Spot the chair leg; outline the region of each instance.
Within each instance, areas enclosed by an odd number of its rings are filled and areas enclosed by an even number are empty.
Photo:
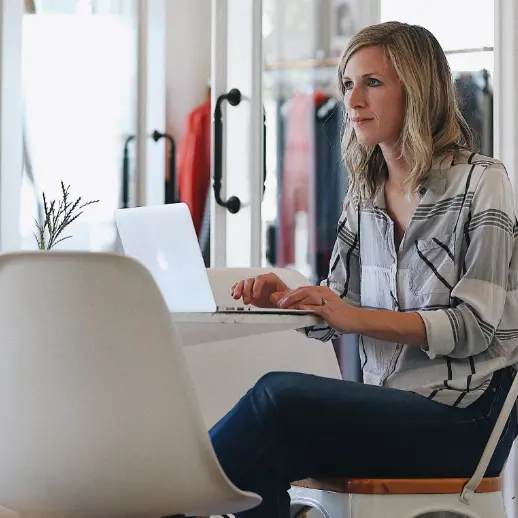
[[[349,495],[321,491],[304,488],[292,487],[290,491],[291,503],[291,518],[315,510],[326,518],[349,518],[353,515],[349,515]]]
[[[311,511],[312,507],[308,505],[291,505],[290,510],[290,518],[305,518],[308,512]]]
[[[449,518],[506,518],[505,510],[501,493],[475,494],[469,506],[462,503],[457,495],[354,495],[340,494],[302,488],[292,488],[290,492],[292,503],[291,517],[294,518],[308,512],[308,508],[317,510],[326,518],[438,518],[443,516]]]
[[[437,518],[442,516],[450,518],[506,518],[501,493],[475,494],[469,506],[462,503],[457,495],[353,495],[351,499],[350,518]]]

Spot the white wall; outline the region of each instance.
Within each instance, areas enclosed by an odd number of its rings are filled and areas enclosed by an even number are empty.
[[[185,119],[191,110],[201,103],[206,97],[208,80],[210,75],[211,11],[211,2],[207,0],[194,0],[184,1],[166,0],[166,59],[167,63],[166,78],[167,130],[178,142],[182,135]]]

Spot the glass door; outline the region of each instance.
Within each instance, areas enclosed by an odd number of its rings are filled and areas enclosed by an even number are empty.
[[[264,181],[263,132],[264,116],[262,94],[262,0],[212,0],[212,99],[213,121],[211,163],[213,182],[213,191],[211,195],[211,266],[258,266],[261,262],[261,201]]]
[[[326,123],[324,112],[334,113],[339,101],[336,97],[336,69],[340,52],[353,32],[379,19],[379,0],[213,0],[212,33],[212,109],[222,123],[213,142],[213,171],[216,175],[216,187],[211,206],[211,266],[279,265],[296,268],[316,282],[320,274],[316,263],[327,266],[326,252],[319,259],[316,250],[318,243],[316,198],[326,194],[316,190],[316,175],[334,175],[337,183],[333,189],[336,199],[326,205],[331,214],[322,216],[328,224],[339,210],[345,189],[344,176],[339,179],[339,125],[332,131],[329,123],[321,132],[315,119],[319,107],[322,121]],[[326,166],[317,161],[316,136],[323,141]],[[243,97],[234,102],[225,95],[236,88]],[[239,200],[239,207],[229,207],[224,204],[232,197]],[[292,113],[299,118],[291,124]],[[329,233],[334,234],[335,220]],[[326,190],[331,184],[323,181]]]
[[[81,197],[83,201],[99,200],[84,209],[83,213],[66,231],[70,238],[59,244],[62,249],[114,250],[116,246],[116,231],[113,220],[114,210],[122,206],[162,202],[165,167],[164,142],[154,143],[149,137],[153,129],[164,131],[165,96],[160,100],[161,89],[152,93],[155,97],[152,103],[146,102],[150,82],[160,83],[165,66],[163,42],[155,36],[163,33],[163,18],[154,11],[164,8],[160,1],[116,0],[38,0],[25,3],[22,38],[23,127],[24,162],[20,209],[21,247],[30,249],[37,247],[34,236],[35,222],[43,217],[42,192],[49,199],[61,199],[61,185],[70,186],[71,199]],[[153,117],[152,110],[158,113],[156,129],[148,126]],[[158,182],[158,195],[148,195],[153,182]],[[149,55],[155,58],[150,69]]]

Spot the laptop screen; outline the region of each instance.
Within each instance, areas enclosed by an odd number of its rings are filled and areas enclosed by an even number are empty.
[[[120,209],[115,212],[115,220],[125,255],[132,257],[140,262],[150,271],[158,285],[171,312],[216,312],[216,304],[188,206],[183,203]]]

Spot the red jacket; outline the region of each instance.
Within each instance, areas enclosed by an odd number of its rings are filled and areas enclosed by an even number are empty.
[[[184,134],[180,142],[178,153],[178,165],[177,174],[178,192],[180,200],[188,205],[191,212],[196,231],[199,236],[201,230],[208,189],[210,182],[210,145],[211,123],[211,101],[207,100],[191,112],[186,120]]]

